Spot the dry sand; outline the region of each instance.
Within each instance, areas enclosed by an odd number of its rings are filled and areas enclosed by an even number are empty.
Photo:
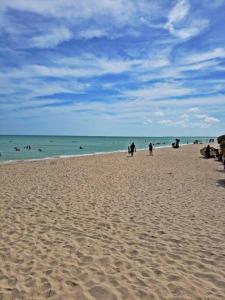
[[[133,299],[225,299],[225,174],[221,163],[200,158],[199,150],[202,145],[191,145],[178,149],[162,149],[155,151],[154,156],[150,158],[146,152],[137,152],[134,158],[128,158],[124,153],[87,157],[12,164],[0,166],[0,215],[1,221],[0,244],[0,299],[96,299],[100,300]]]

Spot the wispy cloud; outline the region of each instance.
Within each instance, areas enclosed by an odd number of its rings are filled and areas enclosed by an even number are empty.
[[[217,59],[221,59],[225,58],[225,48],[215,48],[210,51],[197,53],[191,54],[184,60],[188,63],[197,63],[210,60]]]
[[[37,36],[34,36],[31,40],[31,45],[32,47],[45,48],[51,48],[56,46],[63,42],[67,41],[71,39],[73,35],[72,33],[68,28],[64,27],[58,27],[60,28],[55,28],[50,32],[49,33]]]
[[[198,35],[200,32],[208,26],[209,22],[207,19],[197,19],[193,18],[189,15],[191,6],[188,0],[178,0],[176,4],[170,12],[168,16],[168,21],[165,26],[165,28],[169,30],[170,33],[182,39],[187,39],[194,36]]]

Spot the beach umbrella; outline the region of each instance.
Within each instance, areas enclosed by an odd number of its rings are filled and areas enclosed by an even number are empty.
[[[225,135],[222,135],[218,137],[217,140],[220,145],[224,140],[225,142]]]

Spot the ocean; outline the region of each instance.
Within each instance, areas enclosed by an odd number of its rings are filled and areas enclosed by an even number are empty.
[[[191,143],[196,139],[202,142],[208,142],[210,137],[132,137],[118,137],[72,136],[32,136],[26,135],[22,136],[14,135],[2,135],[0,138],[0,163],[3,163],[15,161],[43,159],[55,157],[80,156],[85,155],[106,153],[123,151],[127,151],[127,147],[131,142],[135,143],[137,150],[148,149],[148,145],[151,141],[154,145],[154,148],[161,147],[169,147],[173,141],[174,142],[175,138],[180,138],[180,145]],[[17,147],[20,151],[15,151]]]

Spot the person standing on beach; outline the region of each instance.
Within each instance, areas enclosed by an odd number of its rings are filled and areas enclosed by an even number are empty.
[[[132,158],[135,150],[136,153],[136,147],[133,141],[131,145],[130,146],[130,150],[131,156]]]
[[[205,152],[205,156],[206,158],[210,158],[210,146],[209,144],[206,148]]]
[[[153,146],[151,142],[149,145],[149,155],[152,156],[153,154]]]
[[[128,145],[128,154],[129,156],[131,152],[130,148],[130,145]]]

